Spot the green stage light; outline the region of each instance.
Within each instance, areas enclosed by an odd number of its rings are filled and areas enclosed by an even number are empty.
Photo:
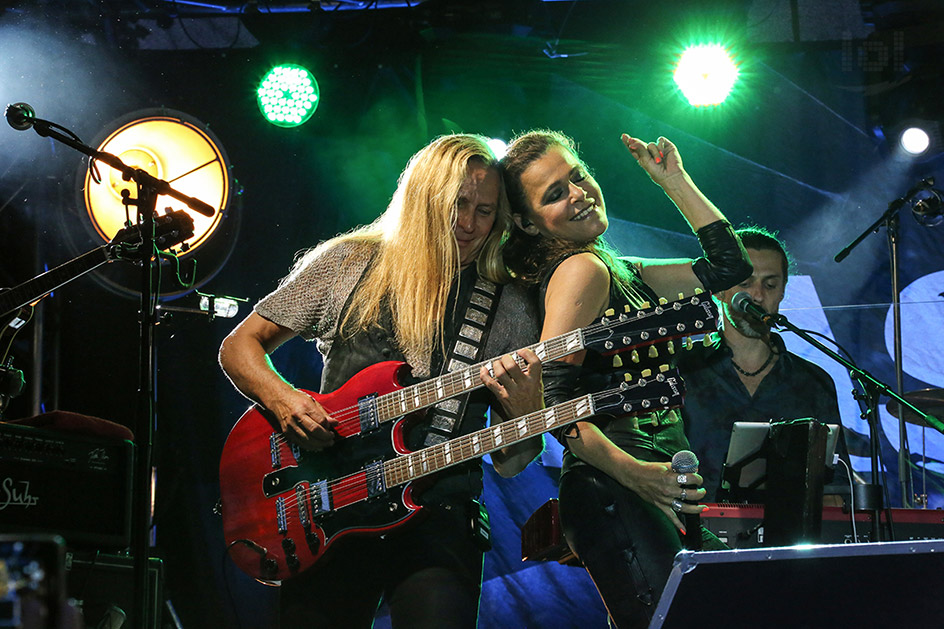
[[[257,103],[266,120],[280,127],[292,127],[300,125],[307,121],[317,108],[320,96],[319,86],[314,76],[306,69],[298,65],[284,64],[272,68],[261,81],[257,90]]]
[[[674,72],[674,81],[692,106],[708,106],[721,104],[727,97],[738,78],[738,68],[734,61],[721,44],[692,45],[683,52]]]

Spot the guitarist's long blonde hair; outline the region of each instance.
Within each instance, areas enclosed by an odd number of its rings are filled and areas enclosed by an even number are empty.
[[[406,352],[428,353],[437,338],[441,344],[450,288],[459,271],[460,256],[454,230],[457,217],[456,205],[460,188],[467,176],[470,162],[476,162],[491,168],[497,168],[497,161],[482,135],[456,134],[438,138],[414,155],[400,176],[397,188],[385,212],[372,223],[325,242],[308,255],[317,255],[321,250],[343,242],[366,242],[378,244],[377,254],[354,295],[339,328],[342,335],[349,336],[368,328],[379,319],[382,305],[387,302],[392,313],[397,343]],[[495,282],[504,283],[510,279],[501,257],[501,245],[512,224],[507,198],[502,185],[494,225],[477,258],[477,269],[480,275]]]

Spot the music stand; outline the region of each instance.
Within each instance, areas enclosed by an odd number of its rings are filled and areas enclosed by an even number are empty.
[[[771,423],[765,422],[746,422],[740,421],[733,424],[728,450],[723,464],[721,487],[718,495],[721,502],[738,502],[763,503],[765,498],[767,473],[767,448]],[[826,443],[825,467],[829,469],[833,467],[834,455],[841,427],[837,424],[827,424],[828,432]]]

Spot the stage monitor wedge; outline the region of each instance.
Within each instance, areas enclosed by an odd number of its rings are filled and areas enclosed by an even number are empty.
[[[679,629],[693,626],[722,626],[728,629],[767,627],[790,627],[795,629],[829,627],[937,627],[944,616],[944,598],[940,595],[944,581],[944,540],[783,547],[759,549],[702,552],[684,551],[679,552],[649,629]]]

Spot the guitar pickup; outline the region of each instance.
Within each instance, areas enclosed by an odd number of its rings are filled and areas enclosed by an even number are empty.
[[[386,485],[383,473],[383,461],[379,460],[370,463],[365,466],[365,480],[368,499],[374,498],[386,494]]]
[[[332,510],[332,502],[327,481],[322,480],[314,483],[310,483],[308,489],[308,494],[310,501],[310,506],[313,517],[317,517]]]
[[[373,430],[379,427],[379,417],[376,400],[377,394],[372,392],[372,394],[358,398],[358,413],[360,424],[360,432],[365,433]]]

